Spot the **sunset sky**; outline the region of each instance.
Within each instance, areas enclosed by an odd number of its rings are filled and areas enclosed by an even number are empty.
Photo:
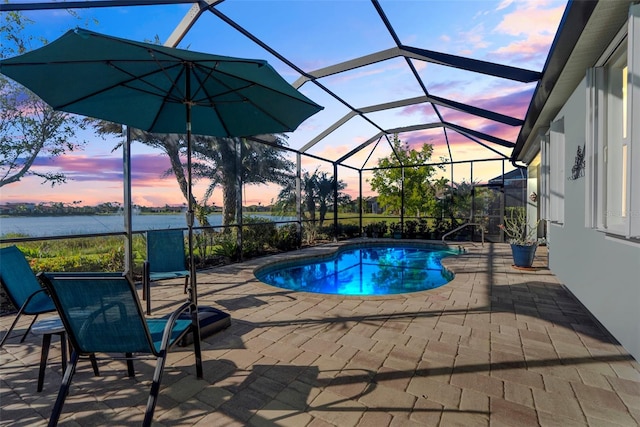
[[[379,2],[404,45],[541,71],[566,4],[559,0],[510,1],[450,0],[386,0]],[[369,1],[313,0],[265,1],[227,0],[217,8],[306,72],[394,47],[393,40]],[[33,168],[43,171],[63,170],[69,178],[68,183],[52,187],[34,176],[0,188],[1,202],[80,202],[85,206],[105,202],[123,202],[122,149],[112,151],[119,138],[103,139],[86,130],[78,136],[88,142],[84,149],[55,159],[39,158]],[[189,9],[189,5],[133,7],[24,12],[34,23],[28,27],[31,34],[53,41],[69,29],[83,27],[106,34],[142,41],[165,41]],[[524,119],[535,84],[524,84],[412,60],[430,94]],[[402,57],[319,79],[323,85],[358,108],[424,95]],[[299,73],[239,33],[212,13],[204,13],[178,47],[186,49],[240,57],[266,59],[290,84],[299,78]],[[170,165],[165,155],[139,143],[132,145],[133,203],[147,206],[180,205],[185,202],[173,176],[164,176]],[[287,136],[289,147],[300,148],[346,114],[348,109],[310,82],[299,90],[324,108]],[[379,131],[361,118],[354,118],[309,150],[310,154],[334,160],[375,135]],[[386,129],[438,121],[437,116],[431,104],[420,104],[368,115]],[[515,143],[519,129],[443,107],[439,107],[444,119]],[[499,158],[495,153],[452,131],[447,131],[454,160]],[[435,146],[433,161],[449,156],[441,128],[400,134],[400,139],[417,148],[427,141]],[[245,204],[269,204],[277,196],[278,188],[271,186],[246,186]],[[473,180],[485,181],[502,173],[500,162],[487,162],[473,166]],[[356,197],[358,189],[357,174],[342,167],[338,177],[347,183],[347,192]],[[332,171],[330,163],[309,159],[303,161],[304,170]],[[378,158],[389,154],[388,144],[382,141],[365,165],[372,168]],[[347,161],[350,166],[363,167],[373,145]],[[470,166],[455,166],[454,181],[471,179]],[[198,183],[193,191],[198,200],[202,197],[206,183]],[[510,149],[482,141],[500,152],[509,155]],[[212,203],[221,204],[220,190],[215,190]]]

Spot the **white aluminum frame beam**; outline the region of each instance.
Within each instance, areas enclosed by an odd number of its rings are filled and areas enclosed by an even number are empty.
[[[202,14],[207,11],[210,7],[214,6],[224,1],[225,0],[201,0],[195,2],[176,27],[164,44],[165,46],[176,47],[185,36]]]
[[[296,80],[292,85],[297,89],[308,81],[321,78],[370,65],[397,57],[404,57],[434,63],[440,65],[463,69],[467,71],[490,75],[496,77],[528,83],[539,80],[541,74],[534,71],[462,57],[406,46],[402,47],[395,47],[349,60],[310,72]]]
[[[428,102],[467,113],[514,126],[521,125],[522,120],[476,107],[472,107],[442,98],[433,96],[420,96],[391,102],[369,106],[357,109],[357,111],[351,111],[334,123],[303,146],[299,151],[304,153],[352,118],[359,115],[419,104]]]

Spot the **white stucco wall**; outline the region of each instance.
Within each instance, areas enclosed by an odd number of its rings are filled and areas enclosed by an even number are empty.
[[[548,224],[549,256],[549,265],[551,270],[627,350],[636,360],[640,360],[640,246],[606,236],[601,232],[585,228],[585,177],[574,180],[566,180],[565,185],[565,222],[563,226]],[[566,150],[565,155],[565,172],[570,175],[575,160],[577,148],[585,144],[586,84],[583,79],[554,121],[564,117]]]

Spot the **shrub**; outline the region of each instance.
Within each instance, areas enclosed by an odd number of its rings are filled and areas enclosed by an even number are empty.
[[[297,227],[296,224],[288,224],[277,229],[274,245],[278,250],[287,251],[296,249],[299,247],[300,243],[297,231]]]
[[[338,235],[339,237],[350,238],[358,237],[360,234],[360,229],[358,225],[352,224],[339,224],[338,227]]]
[[[222,257],[229,261],[236,261],[238,258],[238,249],[237,240],[235,233],[226,232],[222,232],[218,233],[213,233],[213,242],[212,255]]]
[[[276,240],[277,230],[275,223],[262,218],[252,217],[248,216],[248,217],[243,218],[243,229],[242,233],[243,237],[243,256],[250,257],[265,254],[269,248],[273,246]]]

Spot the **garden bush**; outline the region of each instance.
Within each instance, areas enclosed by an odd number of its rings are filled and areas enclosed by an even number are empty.
[[[287,251],[297,249],[300,245],[300,241],[298,235],[297,228],[296,224],[288,224],[277,229],[274,245],[278,250]]]

